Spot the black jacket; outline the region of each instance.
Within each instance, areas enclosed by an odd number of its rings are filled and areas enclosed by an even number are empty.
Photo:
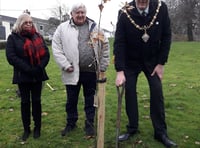
[[[40,65],[36,66],[38,67],[33,67],[30,62],[30,60],[24,53],[23,47],[25,40],[25,38],[15,33],[11,33],[13,34],[10,34],[7,40],[6,49],[6,56],[8,61],[10,65],[12,65],[14,69],[13,78],[13,84],[25,83],[30,82],[44,81],[49,79],[47,74],[45,68],[49,62],[50,56],[48,48],[45,43],[45,40],[43,45],[46,52],[45,51],[45,56],[42,57]]]
[[[124,12],[120,11],[119,10],[119,14],[115,36],[114,46],[115,66],[116,71],[121,71],[125,69],[125,67],[133,68],[137,68],[142,65],[150,65],[153,67],[158,64],[164,65],[167,61],[170,48],[171,40],[171,33],[170,20],[168,14],[168,10],[166,4],[163,2],[161,2],[160,10],[154,23],[147,31],[148,35],[150,36],[149,40],[145,43],[142,39],[142,35],[144,34],[144,31],[138,29],[133,25]],[[134,7],[129,14],[136,24],[141,26],[145,25],[149,25],[152,19],[155,14],[158,4],[158,0],[150,0],[149,9],[149,14],[145,17],[141,16],[137,9],[135,5],[135,1],[128,3]]]

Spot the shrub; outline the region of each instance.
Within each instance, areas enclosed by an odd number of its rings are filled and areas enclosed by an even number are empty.
[[[5,49],[6,45],[6,40],[0,40],[0,50]]]

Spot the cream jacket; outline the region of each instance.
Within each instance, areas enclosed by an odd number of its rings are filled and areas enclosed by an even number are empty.
[[[79,32],[78,29],[71,19],[58,26],[54,34],[52,41],[52,50],[54,58],[56,62],[60,68],[62,72],[62,80],[65,85],[76,85],[79,79],[79,63],[78,36]],[[98,67],[97,72],[103,71],[107,71],[106,70],[109,64],[110,58],[110,51],[109,42],[102,31],[99,31],[98,27],[97,27],[95,22],[87,18],[88,23],[89,21],[90,40],[87,42],[93,47],[95,55],[96,60],[97,58],[97,63]],[[70,67],[72,64],[74,68],[74,72],[70,73],[66,72],[66,69]]]

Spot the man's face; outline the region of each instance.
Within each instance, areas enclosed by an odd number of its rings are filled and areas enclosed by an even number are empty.
[[[142,10],[146,9],[149,4],[149,0],[136,0],[136,5],[138,9]]]
[[[75,11],[74,11],[71,13],[74,23],[79,26],[84,24],[86,20],[86,10],[84,8],[80,8],[78,9]]]

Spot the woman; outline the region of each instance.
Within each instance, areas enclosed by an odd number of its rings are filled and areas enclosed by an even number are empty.
[[[38,138],[40,137],[41,123],[41,109],[42,111],[41,103],[41,99],[42,81],[48,80],[48,77],[45,68],[47,66],[50,57],[48,48],[45,43],[41,35],[37,32],[30,15],[26,13],[20,15],[17,20],[13,28],[12,32],[7,39],[6,52],[7,59],[10,65],[12,65],[14,70],[13,77],[13,84],[18,84],[19,89],[21,97],[21,114],[24,130],[22,137],[22,141],[26,141],[29,136],[31,132],[30,126],[31,122],[31,102],[32,104],[32,114],[34,122],[34,126],[33,137]]]

